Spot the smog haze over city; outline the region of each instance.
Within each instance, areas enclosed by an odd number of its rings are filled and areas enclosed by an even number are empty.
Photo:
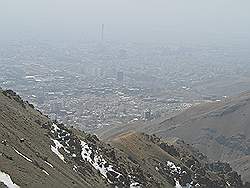
[[[250,0],[0,0],[0,188],[161,188],[250,188]]]
[[[155,1],[149,0],[144,1],[142,0],[108,0],[104,1],[96,0],[75,0],[71,1],[65,0],[40,0],[36,1],[28,0],[21,1],[13,0],[1,0],[0,7],[1,39],[20,39],[20,37],[53,41],[56,40],[65,41],[78,40],[100,40],[100,26],[105,23],[105,39],[109,41],[120,42],[138,42],[169,43],[191,43],[212,42],[216,41],[218,42],[249,42],[249,24],[250,16],[249,9],[250,3],[246,0],[238,2],[234,0],[217,0],[207,1],[191,0],[187,1],[159,0]]]
[[[100,128],[167,117],[171,114],[181,111],[196,104],[211,101],[218,101],[228,96],[233,96],[249,89],[250,55],[249,51],[250,37],[250,1],[220,0],[205,1],[195,0],[184,1],[160,0],[102,0],[40,0],[34,1],[0,0],[0,24],[1,28],[0,43],[0,58],[1,68],[0,79],[1,87],[5,89],[13,89],[43,112],[53,119],[55,118],[67,125],[74,125],[84,130],[94,131]]]

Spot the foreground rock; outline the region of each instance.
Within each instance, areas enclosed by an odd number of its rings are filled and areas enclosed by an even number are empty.
[[[0,169],[1,173],[0,180],[0,187],[12,186],[13,187],[56,187],[116,187],[120,188],[159,187],[169,188],[178,187],[244,187],[241,178],[237,173],[233,171],[229,164],[218,162],[210,163],[203,154],[181,141],[172,141],[162,140],[158,137],[144,134],[128,133],[118,136],[110,142],[106,143],[98,139],[97,136],[85,133],[75,129],[66,127],[56,121],[52,122],[28,103],[23,101],[17,94],[11,91],[0,92]]]

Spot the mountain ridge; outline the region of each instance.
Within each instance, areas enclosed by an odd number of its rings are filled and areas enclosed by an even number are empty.
[[[149,187],[162,187],[166,188],[181,187],[239,187],[248,186],[243,184],[239,175],[231,169],[230,165],[225,163],[216,163],[217,169],[212,168],[214,163],[209,163],[204,155],[194,148],[193,149],[182,141],[164,140],[154,135],[150,135],[142,133],[130,132],[125,133],[105,142],[101,141],[97,136],[70,127],[66,127],[62,124],[49,119],[27,102],[22,100],[16,93],[10,90],[0,91],[0,126],[1,130],[0,135],[0,176],[0,187],[6,187],[7,181],[12,180],[12,186],[25,187],[91,187],[126,187],[130,188]],[[192,161],[192,168],[188,161]]]
[[[111,128],[102,133],[102,130],[99,130],[98,134],[103,138],[108,140],[117,135],[131,130],[135,130],[138,132],[143,132],[157,135],[162,138],[176,137],[184,140],[200,150],[212,160],[228,162],[232,165],[234,169],[240,173],[243,177],[244,181],[248,181],[250,178],[250,160],[249,156],[250,152],[250,126],[249,128],[250,120],[250,92],[245,92],[235,97],[227,97],[220,101],[210,102],[203,104],[196,105],[182,112],[162,120],[152,121],[145,124],[131,124],[116,128]]]

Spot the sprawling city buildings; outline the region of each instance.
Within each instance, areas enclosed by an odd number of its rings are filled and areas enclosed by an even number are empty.
[[[0,87],[14,89],[27,100],[33,103],[36,107],[50,116],[68,125],[73,125],[85,130],[93,130],[101,127],[124,123],[130,123],[138,121],[150,121],[154,119],[165,117],[199,103],[210,100],[221,100],[226,93],[233,93],[241,87],[245,89],[249,86],[249,54],[243,49],[219,48],[215,49],[208,46],[202,46],[190,48],[182,46],[143,45],[130,43],[122,44],[107,42],[83,43],[75,45],[70,44],[58,45],[51,45],[44,43],[38,43],[16,42],[12,44],[6,44],[0,47]],[[220,82],[229,86],[221,89]],[[240,56],[232,53],[240,53]]]

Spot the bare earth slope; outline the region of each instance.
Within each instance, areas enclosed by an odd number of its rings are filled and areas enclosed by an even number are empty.
[[[218,160],[228,162],[232,165],[232,167],[240,173],[245,181],[250,181],[250,93],[246,92],[237,97],[231,98],[227,98],[219,102],[212,102],[200,105],[194,106],[181,113],[164,120],[159,120],[151,122],[125,125],[104,130],[99,130],[98,135],[107,140],[111,139],[117,135],[133,130],[137,132],[144,132],[150,134],[155,134],[163,138],[177,137],[182,139],[191,144],[196,148],[197,148],[212,160]]]
[[[52,122],[38,111],[30,104],[24,101],[12,91],[0,91],[0,159],[0,187],[4,187],[12,181],[15,186],[35,188],[44,187],[56,188],[75,187],[87,188],[88,187],[116,187],[121,188],[158,187],[166,185],[149,176],[145,176],[143,170],[134,163],[130,161],[127,154],[106,144],[98,139],[97,137],[72,128],[68,128],[56,121]]]
[[[95,185],[101,188],[103,183],[101,177],[96,175],[89,177],[86,175],[84,178],[73,170],[72,165],[66,163],[59,158],[56,154],[52,152],[51,147],[54,145],[49,135],[48,130],[41,126],[49,122],[49,119],[39,113],[13,93],[4,93],[0,92],[0,142],[1,140],[0,149],[0,170],[3,172],[8,174],[15,183],[21,187],[79,187],[91,187],[91,184]]]
[[[230,162],[233,167],[242,174],[245,180],[250,180],[250,159],[249,161],[250,153],[250,93],[246,93],[231,99],[226,99],[225,101],[210,103],[194,107],[174,117],[168,119],[162,122],[146,128],[147,132],[151,132],[163,137],[176,137],[181,138],[190,143],[191,143],[211,159]]]
[[[163,140],[154,135],[141,134],[131,132],[116,136],[107,143],[101,141],[94,135],[88,134],[73,128],[66,127],[56,121],[52,122],[38,111],[30,104],[24,101],[12,91],[0,91],[0,183],[0,187],[9,187],[36,188],[49,187],[53,188],[76,187],[86,188],[91,187],[137,188],[150,187],[168,188],[195,187],[247,187],[247,185],[243,185],[241,178],[227,163],[217,163],[209,162],[205,156],[197,150],[180,140]]]
[[[250,165],[249,161],[250,149],[250,95],[248,92],[237,97],[223,101],[195,107],[177,116],[164,121],[154,127],[152,132],[164,137],[171,137],[173,136],[181,138],[192,144],[199,149],[210,158],[214,160],[218,160],[230,162],[233,167],[242,174],[245,180],[250,180]]]
[[[142,134],[131,132],[122,134],[114,138],[111,142],[115,147],[120,149],[126,153],[130,153],[130,159],[139,166],[141,166],[144,171],[149,173],[162,182],[166,181],[177,187],[181,185],[184,187],[230,187],[244,187],[241,182],[240,178],[235,171],[234,173],[229,164],[218,162],[209,162],[206,156],[198,151],[198,150],[187,144],[183,141],[178,139],[164,140],[154,135],[151,136],[143,133]]]

